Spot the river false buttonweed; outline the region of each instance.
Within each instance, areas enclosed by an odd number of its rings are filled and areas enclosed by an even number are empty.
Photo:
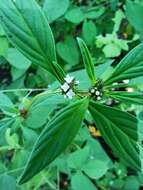
[[[141,161],[139,149],[136,147],[139,140],[138,121],[135,116],[121,110],[107,106],[106,101],[110,98],[114,99],[120,102],[125,102],[136,104],[143,104],[143,93],[138,91],[130,83],[126,84],[120,82],[124,80],[129,80],[143,75],[143,44],[140,44],[128,53],[111,71],[108,77],[96,77],[96,68],[91,55],[84,41],[78,37],[77,40],[87,75],[90,81],[90,86],[83,91],[79,90],[80,85],[82,81],[77,82],[73,74],[67,75],[60,65],[58,64],[55,47],[55,43],[51,29],[45,16],[42,10],[34,0],[15,0],[17,1],[8,0],[4,2],[0,0],[0,13],[1,23],[9,41],[16,48],[33,63],[45,69],[54,76],[60,82],[59,91],[65,98],[70,99],[70,103],[59,111],[53,117],[47,124],[36,141],[34,145],[25,167],[18,181],[19,185],[28,181],[46,167],[62,153],[72,142],[81,127],[87,111],[90,113],[97,127],[105,141],[110,147],[115,155],[126,165],[137,171],[141,171]],[[120,87],[130,87],[134,88],[134,92],[121,91]]]

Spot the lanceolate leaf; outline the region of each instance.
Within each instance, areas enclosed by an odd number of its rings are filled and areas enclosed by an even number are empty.
[[[105,82],[106,85],[109,85],[115,82],[121,81],[125,79],[129,79],[141,76],[143,75],[143,43],[141,43],[141,44],[137,46],[127,54],[115,68],[110,76]]]
[[[143,93],[139,92],[132,92],[116,91],[111,91],[106,95],[108,96],[119,101],[127,103],[136,104],[143,105]]]
[[[49,164],[58,156],[63,152],[72,141],[76,135],[80,127],[86,111],[88,104],[88,99],[84,99],[78,101],[73,104],[69,105],[69,106],[62,110],[50,121],[37,140],[35,144],[32,152],[25,169],[19,181],[20,184],[24,183],[27,181],[43,169]]]
[[[57,77],[57,74],[53,68],[52,62],[56,62],[55,44],[52,32],[46,18],[41,9],[38,5],[35,0],[27,0],[29,1],[22,0],[18,0],[14,1],[10,0],[6,0],[4,4],[1,0],[0,3],[0,13],[1,23],[5,31],[7,36],[12,44],[18,49],[30,60],[34,63],[43,67],[53,74]]]
[[[82,57],[86,70],[87,73],[93,85],[95,84],[96,80],[94,69],[94,65],[89,51],[85,43],[82,39],[78,38],[77,39],[80,49]]]
[[[123,112],[117,109],[108,107],[103,105],[101,105],[93,101],[91,101],[89,105],[89,109],[92,116],[95,121],[96,124],[107,144],[111,147],[113,151],[124,163],[125,164],[135,170],[140,170],[141,168],[141,164],[137,147],[138,137],[137,119],[133,116],[125,112]]]

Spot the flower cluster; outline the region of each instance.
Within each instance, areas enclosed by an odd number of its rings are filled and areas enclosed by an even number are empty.
[[[97,100],[101,100],[103,94],[102,94],[101,90],[96,87],[94,87],[90,89],[90,93],[92,97],[93,97]]]
[[[71,99],[75,96],[74,87],[75,86],[79,84],[79,81],[75,81],[75,78],[73,76],[67,75],[66,76],[64,79],[64,83],[61,87],[62,93],[63,93],[65,98]]]

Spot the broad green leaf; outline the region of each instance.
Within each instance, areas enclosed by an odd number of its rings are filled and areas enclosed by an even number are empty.
[[[116,91],[111,91],[106,95],[108,96],[119,101],[127,103],[136,104],[143,105],[143,93],[139,92],[132,92]]]
[[[51,110],[51,107],[50,109],[48,105],[49,110],[48,108],[47,110],[47,104],[46,106],[44,105],[40,106],[38,106],[34,109],[30,109],[27,114],[27,116],[24,122],[24,126],[25,125],[33,129],[36,129],[42,127],[46,122],[48,120],[49,114]]]
[[[8,96],[0,92],[0,108],[3,112],[8,114],[12,114],[17,112],[17,110],[12,102]]]
[[[26,70],[23,69],[21,70],[14,67],[11,68],[11,73],[13,81],[15,81],[21,77],[24,76],[24,75],[26,71]]]
[[[34,143],[38,137],[38,135],[35,130],[30,129],[25,126],[24,126],[20,129],[22,129],[22,133],[24,142],[24,147],[25,145],[26,149],[31,150],[31,146],[32,148]]]
[[[143,4],[139,2],[134,2],[130,0],[127,0],[126,2],[125,11],[127,18],[131,24],[136,30],[138,32],[142,35],[143,35],[143,18],[142,20],[143,14]]]
[[[96,83],[96,78],[94,68],[94,64],[92,60],[92,58],[88,49],[85,43],[82,39],[78,38],[77,39],[80,49],[81,53],[85,67],[87,73],[93,85]]]
[[[15,171],[14,173],[14,177],[17,177],[15,178],[19,177],[20,173],[22,172],[23,168],[24,167],[27,160],[30,152],[24,149],[22,149],[18,151],[17,150],[16,154],[13,155],[11,167],[10,169]]]
[[[92,7],[86,10],[85,14],[84,12],[86,18],[91,19],[97,19],[102,15],[104,14],[105,10],[104,6],[101,5],[101,6]]]
[[[128,176],[125,182],[123,189],[126,190],[139,190],[140,188],[140,184],[139,180],[137,176],[135,176],[131,175],[133,176]]]
[[[97,160],[90,160],[89,163],[88,162],[85,166],[84,164],[83,170],[90,178],[94,179],[98,179],[102,177],[107,171],[109,168],[106,162],[105,161]]]
[[[69,66],[77,65],[79,62],[79,53],[78,48],[76,42],[73,37],[69,36],[67,36],[63,42],[58,42],[56,46],[58,54],[65,62],[69,64]]]
[[[71,168],[78,170],[82,168],[84,166],[88,159],[90,155],[90,150],[89,146],[86,146],[85,148],[78,150],[70,154],[68,160],[68,166]]]
[[[81,172],[76,173],[72,178],[71,181],[71,185],[73,190],[80,190],[78,189],[87,190],[97,190],[96,186],[90,181],[88,177],[87,177]]]
[[[57,106],[63,104],[65,105],[69,103],[69,100],[64,100],[66,99],[62,96],[64,95],[54,94],[56,95],[50,94],[50,90],[49,89],[49,94],[45,92],[45,93],[38,94],[38,95],[34,97],[29,106],[27,116],[24,121],[24,125],[28,126],[29,127],[34,129],[42,127],[48,120],[51,113]],[[47,108],[48,106],[48,110]]]
[[[43,169],[48,165],[58,156],[63,152],[72,141],[76,135],[80,127],[86,111],[88,104],[88,99],[85,99],[77,101],[76,102],[63,109],[51,119],[37,140],[34,146],[26,166],[19,180],[20,184],[24,183],[27,181]]]
[[[80,8],[79,7],[75,7],[77,8],[74,8],[70,10],[66,13],[65,18],[69,21],[75,24],[77,24],[81,23],[84,19],[84,14]]]
[[[97,126],[106,142],[111,148],[115,154],[119,157],[124,164],[128,166],[137,171],[141,170],[141,163],[140,159],[137,145],[138,139],[138,135],[137,119],[133,116],[127,113],[114,108],[111,108],[107,106],[101,105],[93,101],[91,101],[89,105],[89,109],[92,116]]]
[[[103,51],[105,55],[107,58],[111,58],[119,56],[121,52],[121,48],[116,44],[114,43],[110,43],[106,45],[105,45],[103,49]]]
[[[6,55],[5,57],[11,65],[18,69],[22,70],[26,70],[30,67],[31,63],[25,56],[22,56],[24,55],[20,53],[17,49],[13,48],[9,48],[7,53],[7,57]]]
[[[15,181],[14,177],[11,176],[6,174],[4,174],[0,176],[0,186],[1,190],[6,190],[4,189],[11,190],[15,190],[16,188],[16,179]]]
[[[125,79],[129,79],[138,77],[143,75],[143,44],[141,43],[128,53],[120,62],[115,68],[112,73],[109,77],[105,82],[106,85],[109,85],[115,82],[121,81]]]
[[[87,45],[94,45],[96,37],[97,31],[96,25],[95,25],[93,21],[89,21],[85,20],[84,24],[83,22],[82,33],[83,39],[84,39]]]
[[[50,23],[51,23],[57,19],[65,13],[69,6],[69,0],[45,0],[44,6],[43,10],[44,10],[46,16],[47,16],[49,24]]]
[[[7,0],[4,4],[1,0],[0,3],[0,11],[1,23],[3,27],[10,42],[20,51],[30,60],[34,63],[41,66],[46,69],[50,72],[55,76],[59,75],[60,77],[60,73],[57,73],[53,67],[52,61],[53,63],[53,61],[57,62],[56,57],[55,44],[52,32],[46,18],[38,5],[35,0],[27,0],[29,1],[22,0],[18,0],[14,1],[10,0]],[[61,76],[61,81],[63,80]]]

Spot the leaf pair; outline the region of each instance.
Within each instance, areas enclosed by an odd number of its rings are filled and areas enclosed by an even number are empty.
[[[44,14],[41,9],[38,5],[35,0],[29,0],[28,2],[24,0],[18,0],[14,1],[10,0],[7,0],[4,4],[1,0],[0,5],[0,13],[1,23],[3,27],[10,42],[30,60],[34,63],[44,68],[54,75],[61,82],[63,82],[63,72],[64,71],[60,72],[62,70],[60,66],[56,64],[57,62],[56,55],[55,44],[52,32],[50,27]]]
[[[141,43],[128,53],[113,70],[109,77],[104,81],[104,85],[110,85],[113,83],[122,81],[122,80],[135,78],[143,75],[143,44]],[[96,79],[94,69],[94,65],[89,51],[85,43],[82,39],[78,38],[77,38],[80,49],[85,67],[88,75],[93,85],[96,83]]]
[[[28,162],[19,181],[20,184],[24,183],[43,169],[49,164],[58,156],[63,152],[72,141],[76,135],[80,127],[84,117],[86,111],[88,106],[88,99],[85,99],[77,101],[64,109],[63,109],[57,114],[52,118],[40,135],[35,144],[32,152]]]
[[[42,132],[35,144],[32,152],[28,162],[22,175],[19,181],[20,184],[24,183],[34,176],[48,165],[58,156],[63,152],[72,141],[76,135],[80,127],[84,117],[86,111],[88,108],[95,122],[97,127],[100,131],[107,144],[110,146],[113,151],[120,159],[124,164],[138,171],[142,170],[141,169],[141,164],[139,152],[137,146],[139,138],[139,131],[137,125],[137,119],[133,116],[125,112],[123,112],[117,109],[102,105],[91,100],[90,103],[87,98],[76,102],[70,105],[64,109],[59,112],[48,124]]]

